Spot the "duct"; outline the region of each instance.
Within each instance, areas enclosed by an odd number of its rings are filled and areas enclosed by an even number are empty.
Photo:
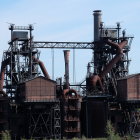
[[[65,83],[66,89],[69,89],[69,62],[70,50],[64,50],[64,54],[65,66]]]
[[[111,40],[105,41],[106,43],[112,47],[116,48],[117,50],[118,55],[119,53],[123,53],[122,50],[126,45],[127,43],[127,41],[125,40],[118,44],[113,42]]]
[[[72,94],[76,94],[75,95],[77,98],[77,94],[76,90],[72,89],[69,89],[69,62],[70,50],[64,50],[64,54],[65,66],[65,86],[66,86],[64,90],[63,91],[63,95],[65,96],[70,95],[68,96],[72,96]]]
[[[50,79],[50,77],[42,61],[41,61],[33,56],[32,59],[33,57],[33,61],[38,63],[43,73],[46,78]]]
[[[91,85],[95,88],[97,84],[98,81],[100,87],[103,92],[104,92],[104,88],[100,77],[98,76],[100,75],[93,75],[93,77],[92,75],[90,79]]]
[[[63,92],[64,97],[65,96],[70,95],[68,96],[72,96],[72,93],[74,93],[76,97],[78,96],[76,90],[72,89],[64,89]]]
[[[115,57],[110,61],[104,69],[99,75],[101,79],[111,70],[114,65],[115,64],[120,60],[123,54],[123,48],[126,46],[127,42],[126,40],[118,44],[114,43],[115,42],[108,41],[107,44],[113,47],[116,47],[117,49],[117,53]]]
[[[123,54],[123,48],[126,46],[127,42],[125,39],[123,42],[122,42],[118,44],[115,43],[109,40],[106,42],[106,43],[112,47],[115,47],[117,49],[117,53],[115,57],[110,61],[99,75],[94,75],[90,78],[93,78],[91,80],[93,88],[94,86],[95,88],[98,81],[99,83],[99,84],[103,92],[104,92],[104,89],[101,81],[104,76],[111,70],[114,65],[115,64],[120,60]]]
[[[94,16],[94,41],[99,41],[100,37],[100,31],[99,30],[101,22],[101,10],[95,10],[93,14]]]

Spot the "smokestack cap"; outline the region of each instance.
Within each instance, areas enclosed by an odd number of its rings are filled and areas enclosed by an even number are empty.
[[[102,11],[100,10],[95,10],[94,9],[93,14],[99,14],[97,15],[101,14]]]
[[[70,50],[63,50],[64,54],[65,61],[68,62],[69,60],[70,54]]]

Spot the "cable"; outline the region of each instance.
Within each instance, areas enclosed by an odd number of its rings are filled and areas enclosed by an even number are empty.
[[[54,81],[54,49],[52,47],[51,51],[52,61],[52,78]]]
[[[76,81],[75,66],[75,49],[73,49],[73,83],[77,82]]]

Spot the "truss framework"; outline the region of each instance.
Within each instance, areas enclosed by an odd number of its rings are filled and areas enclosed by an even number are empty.
[[[46,42],[38,41],[34,41],[33,44],[33,48],[48,48],[63,49],[94,49],[94,43],[92,42]]]
[[[29,120],[30,118],[29,125],[29,137],[34,138],[45,138],[49,139],[51,138],[60,139],[61,137],[61,118],[60,109],[60,105],[59,100],[58,102],[52,103],[53,102],[48,103],[44,103],[43,105],[44,109],[31,109],[29,113]],[[32,107],[30,108],[33,108],[33,104]]]

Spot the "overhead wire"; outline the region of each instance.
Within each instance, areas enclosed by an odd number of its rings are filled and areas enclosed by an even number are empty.
[[[76,83],[76,78],[75,65],[75,49],[73,49],[73,83]]]
[[[52,61],[52,78],[54,81],[54,49],[52,47],[51,51]]]

